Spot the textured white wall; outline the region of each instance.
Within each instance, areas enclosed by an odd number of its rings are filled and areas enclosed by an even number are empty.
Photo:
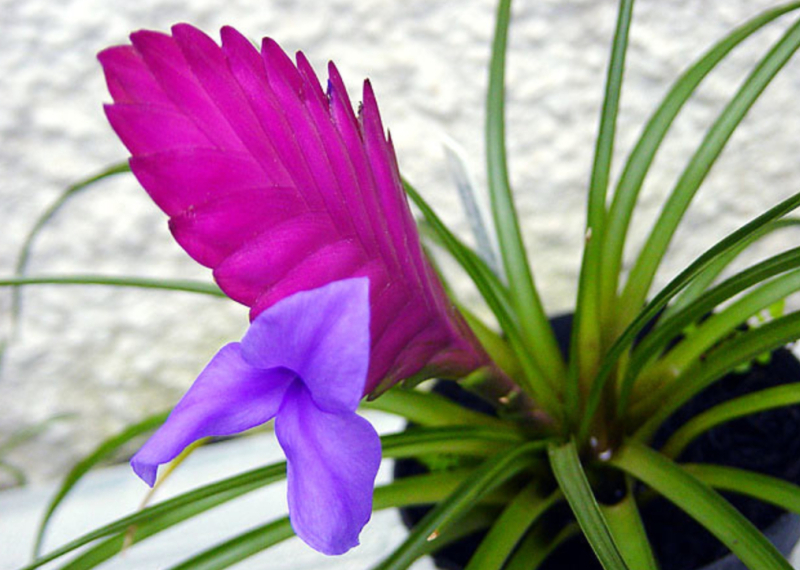
[[[271,34],[289,51],[302,48],[320,70],[328,58],[336,60],[355,98],[362,77],[372,78],[386,122],[396,142],[402,169],[457,231],[467,233],[442,157],[440,138],[445,133],[463,145],[479,182],[483,183],[482,121],[487,59],[493,24],[493,0],[387,2],[378,0],[140,0],[125,3],[102,0],[0,0],[0,275],[10,275],[23,234],[65,185],[126,156],[101,114],[101,103],[108,100],[95,54],[108,45],[124,42],[128,33],[139,28],[167,29],[173,22],[188,21],[214,34],[222,24],[232,24],[254,39]],[[105,435],[146,414],[170,407],[220,345],[239,336],[246,326],[246,310],[231,303],[184,294],[98,288],[40,287],[26,289],[22,324],[0,369],[0,440],[15,429],[63,411],[79,412],[77,419],[59,425],[11,458],[36,478],[56,475]],[[519,0],[515,8],[508,75],[510,164],[536,277],[549,310],[566,311],[572,304],[584,216],[585,191],[616,3],[610,0]],[[679,237],[664,276],[681,267],[716,239],[800,187],[800,112],[800,61],[791,62],[752,111],[704,186]],[[164,218],[130,177],[105,182],[68,205],[36,244],[31,274],[88,272],[169,277],[208,277],[170,241]],[[765,0],[641,0],[636,8],[619,131],[618,152],[626,152],[669,83],[696,55],[745,18],[777,3]],[[786,25],[789,17],[746,44],[706,84],[676,124],[647,184],[634,236],[640,240],[681,165],[744,74]],[[0,314],[6,319],[10,305],[8,291],[1,291]]]

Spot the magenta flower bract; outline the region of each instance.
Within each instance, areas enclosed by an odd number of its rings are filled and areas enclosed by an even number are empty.
[[[161,427],[131,460],[134,471],[152,487],[158,466],[172,460],[191,443],[205,437],[233,435],[276,418],[275,432],[287,458],[288,498],[291,524],[298,536],[315,549],[329,555],[341,554],[358,544],[358,535],[371,516],[373,483],[381,461],[380,439],[370,424],[355,413],[362,396],[369,360],[369,311],[367,278],[358,278],[339,281],[283,299],[258,315],[240,343],[229,343],[216,354]]]
[[[295,65],[272,39],[265,39],[260,53],[234,28],[222,28],[222,47],[200,31],[182,23],[172,28],[172,36],[144,30],[131,35],[132,45],[110,48],[99,54],[114,103],[106,107],[107,118],[132,155],[130,168],[153,199],[170,217],[170,228],[177,241],[195,260],[213,269],[216,281],[228,296],[251,307],[251,319],[285,297],[341,279],[364,276],[369,278],[371,352],[365,394],[415,375],[459,377],[487,363],[487,358],[448,299],[424,255],[402,187],[391,140],[386,138],[371,85],[365,81],[361,113],[356,117],[337,69],[330,63],[327,95],[301,52]]]

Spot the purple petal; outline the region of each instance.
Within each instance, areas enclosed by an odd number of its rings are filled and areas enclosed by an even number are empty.
[[[369,364],[370,343],[369,332],[369,283],[367,278],[355,278],[333,282],[320,288],[295,294],[275,304],[256,318],[242,340],[242,353],[245,360],[255,367],[264,369],[280,367],[292,370],[300,377],[318,406],[329,412],[354,412],[362,396]]]
[[[204,437],[232,435],[264,423],[276,415],[286,392],[296,377],[293,373],[284,369],[260,370],[249,365],[242,357],[240,343],[229,343],[217,353],[174,409],[165,423],[145,444],[131,460],[131,464],[136,474],[150,486],[154,484],[158,466],[173,459],[190,444]]]
[[[291,523],[297,535],[313,548],[327,555],[339,555],[359,544],[358,535],[371,516],[373,487],[381,457],[380,439],[370,423],[354,413],[330,414],[318,408],[308,392],[300,383],[294,383],[286,394],[285,401],[276,420],[276,434],[287,458],[288,500]]]

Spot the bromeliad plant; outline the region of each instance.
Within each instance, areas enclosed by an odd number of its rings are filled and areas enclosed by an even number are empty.
[[[677,227],[700,185],[751,106],[800,45],[800,21],[792,25],[752,71],[709,130],[683,171],[623,283],[621,270],[628,227],[643,181],[674,119],[706,76],[740,43],[765,26],[800,7],[796,2],[765,12],[730,33],[683,73],[650,118],[611,192],[610,167],[633,1],[621,0],[589,188],[586,236],[568,358],[562,355],[533,280],[508,179],[504,138],[504,69],[511,0],[500,1],[490,69],[486,132],[489,193],[502,269],[496,272],[487,250],[473,251],[450,232],[412,186],[402,180],[369,83],[365,82],[362,107],[354,114],[343,81],[331,63],[326,91],[302,53],[293,63],[273,40],[264,40],[260,52],[234,29],[223,28],[221,46],[190,25],[176,25],[170,34],[137,31],[129,44],[99,54],[113,101],[105,113],[131,154],[130,169],[169,219],[173,236],[194,259],[213,270],[217,284],[227,297],[251,307],[251,326],[241,341],[222,348],[168,417],[151,418],[115,438],[73,470],[47,513],[42,529],[77,479],[110,450],[161,425],[131,461],[134,471],[151,486],[159,469],[207,437],[232,435],[276,418],[275,430],[288,461],[238,475],[148,507],[36,559],[31,569],[91,543],[69,567],[89,568],[116,554],[124,542],[137,542],[215,506],[287,476],[289,515],[194,555],[179,568],[224,568],[297,533],[310,547],[331,555],[352,549],[374,509],[422,504],[434,506],[398,549],[375,567],[385,570],[407,568],[415,559],[479,528],[489,529],[467,568],[481,570],[534,568],[566,537],[580,529],[605,569],[658,568],[637,508],[651,490],[674,503],[708,529],[751,569],[790,568],[779,552],[714,487],[800,511],[800,489],[789,482],[718,465],[684,466],[674,460],[704,430],[750,413],[800,403],[800,384],[752,393],[705,412],[658,449],[653,446],[654,433],[681,406],[723,376],[800,337],[800,313],[794,312],[756,324],[751,320],[800,288],[800,247],[787,250],[721,280],[724,269],[756,240],[791,223],[785,216],[800,205],[797,193],[723,239],[656,293],[650,288]],[[417,205],[435,242],[454,257],[476,285],[500,326],[496,329],[454,304],[423,250],[405,195]],[[426,378],[455,378],[494,407],[495,417],[471,411],[415,386]],[[428,461],[429,472],[373,489],[380,458],[425,457],[450,456],[447,466]],[[383,438],[355,411],[361,406],[402,415],[416,427]],[[575,518],[550,539],[541,521],[558,504],[568,504]],[[604,477],[620,478],[622,495],[613,506],[595,498]],[[109,284],[157,286],[217,294],[218,290],[197,284],[117,280]],[[48,281],[19,277],[6,285]]]

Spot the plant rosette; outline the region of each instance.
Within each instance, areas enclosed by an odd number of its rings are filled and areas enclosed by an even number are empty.
[[[584,246],[568,350],[562,352],[535,285],[509,183],[505,148],[504,73],[511,0],[499,1],[487,94],[486,151],[490,216],[484,215],[474,185],[460,184],[478,247],[472,250],[453,234],[401,174],[368,81],[356,112],[335,65],[329,64],[326,90],[302,52],[292,61],[274,41],[266,38],[259,49],[232,28],[221,29],[221,45],[190,25],[178,24],[168,33],[136,31],[127,45],[110,48],[99,55],[113,103],[105,107],[110,124],[131,153],[129,168],[169,221],[175,240],[198,262],[212,269],[218,288],[199,283],[117,278],[40,278],[20,276],[2,283],[75,282],[155,287],[226,296],[250,308],[250,327],[242,339],[222,347],[169,415],[150,418],[112,439],[73,470],[49,508],[39,535],[74,484],[93,464],[134,438],[158,428],[131,461],[134,471],[149,485],[158,485],[196,446],[213,437],[232,436],[272,420],[287,461],[244,473],[150,506],[37,557],[31,569],[85,546],[69,567],[90,568],[145,539],[247,492],[286,478],[289,514],[191,555],[179,568],[225,568],[295,535],[320,552],[336,556],[356,546],[373,510],[421,505],[432,506],[395,550],[374,567],[379,570],[398,570],[478,530],[486,532],[467,564],[467,570],[529,570],[541,567],[559,546],[580,534],[599,564],[607,570],[671,568],[669,560],[682,554],[653,548],[648,511],[661,503],[681,512],[752,570],[790,569],[782,553],[735,506],[738,495],[800,513],[800,487],[762,468],[690,454],[719,428],[772,409],[796,414],[800,388],[796,372],[774,385],[760,382],[729,399],[708,401],[689,418],[680,414],[700,396],[728,384],[732,373],[757,370],[800,336],[800,312],[785,311],[784,300],[800,289],[800,247],[781,251],[741,270],[732,263],[757,241],[796,224],[788,215],[800,205],[800,194],[792,195],[710,247],[659,291],[653,288],[657,271],[692,199],[750,108],[800,46],[800,19],[788,26],[731,97],[681,171],[644,243],[623,273],[623,252],[642,184],[672,124],[703,80],[752,34],[796,13],[800,3],[786,4],[759,14],[727,34],[682,73],[657,107],[612,183],[611,164],[633,2],[620,0],[589,186]],[[487,324],[456,300],[425,251],[406,197],[422,213],[424,236],[463,267],[495,318]],[[415,386],[429,378],[454,379],[493,409],[493,416],[476,412]],[[412,457],[426,465],[426,472],[372,489],[381,460]],[[405,417],[415,428],[380,437],[359,410],[380,410]],[[44,217],[92,181],[128,170],[121,165],[72,188]],[[773,424],[761,425],[762,439],[779,439]]]

